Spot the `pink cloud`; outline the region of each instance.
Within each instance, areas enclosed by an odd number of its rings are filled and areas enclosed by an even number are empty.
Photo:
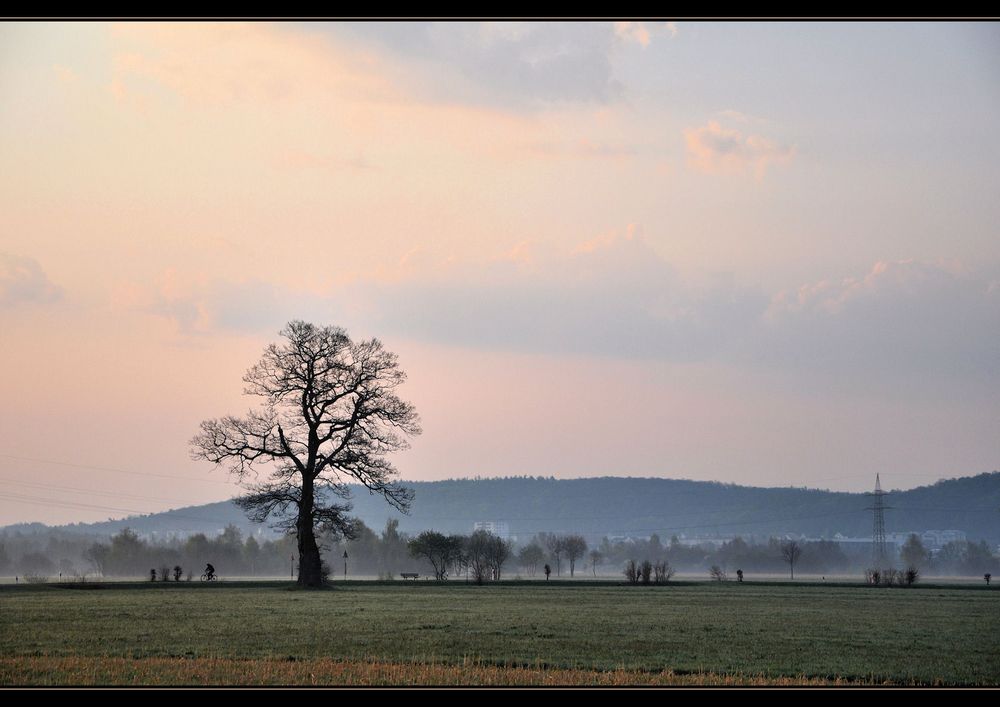
[[[0,306],[10,306],[26,303],[46,303],[58,300],[62,295],[62,289],[50,281],[38,262],[32,258],[0,253]]]
[[[795,155],[795,147],[783,145],[761,135],[743,133],[738,130],[726,128],[716,121],[710,121],[707,125],[684,131],[688,155],[688,165],[695,170],[708,174],[739,174],[752,173],[756,179],[762,179],[770,165],[788,163]]]

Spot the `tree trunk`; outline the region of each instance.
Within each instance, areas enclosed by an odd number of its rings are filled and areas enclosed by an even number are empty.
[[[312,479],[306,479],[303,483],[302,495],[297,523],[297,536],[299,556],[299,573],[297,582],[298,586],[318,588],[322,586],[321,558],[313,527],[312,512],[314,503]]]

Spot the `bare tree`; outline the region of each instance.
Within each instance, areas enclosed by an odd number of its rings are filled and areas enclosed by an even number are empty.
[[[602,553],[596,549],[592,549],[589,554],[591,562],[592,571],[595,578],[596,578],[596,568],[601,561],[603,557]]]
[[[653,569],[652,563],[645,559],[641,564],[639,570],[641,581],[643,585],[650,585]]]
[[[521,566],[525,568],[530,576],[535,576],[539,564],[544,558],[544,552],[538,544],[533,542],[520,550],[518,554],[518,560]]]
[[[352,538],[355,524],[347,515],[350,507],[348,482],[358,482],[402,512],[408,510],[413,493],[392,480],[397,472],[385,456],[408,447],[407,437],[421,433],[415,408],[395,393],[406,377],[393,353],[386,351],[377,339],[353,342],[341,327],[319,327],[293,320],[280,332],[285,341],[267,346],[261,359],[244,376],[246,394],[263,397],[264,406],[241,417],[230,416],[201,423],[201,432],[192,439],[192,457],[226,466],[242,483],[256,476],[262,465],[270,465],[267,481],[247,483],[248,493],[236,500],[254,522],[274,517],[278,526],[297,535],[300,585],[314,587],[322,585],[322,568],[316,531]],[[331,498],[344,499],[343,503],[332,502]]]
[[[492,577],[494,581],[500,581],[502,568],[512,553],[512,546],[510,542],[497,536],[492,536],[491,541],[487,547],[488,551],[488,561],[492,571]]]
[[[83,554],[83,557],[92,564],[98,574],[102,576],[104,575],[111,549],[109,546],[94,542]]]
[[[675,573],[675,569],[665,560],[662,560],[653,565],[654,577],[655,584],[664,584],[668,583]]]
[[[571,577],[574,577],[575,565],[575,561],[583,557],[587,549],[587,544],[584,538],[580,535],[568,535],[563,538],[563,547],[570,564]]]
[[[499,580],[502,567],[511,554],[511,548],[510,543],[484,530],[477,530],[466,539],[465,552],[474,581],[479,584],[492,580]]]
[[[544,537],[545,545],[549,552],[556,561],[557,568],[557,576],[561,576],[561,556],[566,550],[564,537],[553,534],[549,534]]]
[[[784,561],[790,565],[791,579],[794,580],[794,565],[801,556],[802,550],[797,541],[787,541],[781,544],[781,554]]]
[[[713,580],[723,582],[728,580],[728,576],[726,571],[718,565],[712,565],[709,572],[710,576]]]

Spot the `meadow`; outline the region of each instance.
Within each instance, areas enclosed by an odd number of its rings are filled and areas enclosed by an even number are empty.
[[[983,586],[918,585],[911,588],[869,587],[857,584],[734,583],[679,582],[666,586],[624,586],[606,582],[513,582],[479,587],[461,582],[340,582],[330,591],[307,591],[276,582],[62,584],[0,587],[0,684],[605,684],[609,685],[782,684],[999,685],[1000,674],[1000,590]]]

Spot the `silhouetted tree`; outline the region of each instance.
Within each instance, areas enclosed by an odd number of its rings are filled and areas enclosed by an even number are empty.
[[[781,554],[782,558],[790,567],[791,579],[794,579],[794,566],[801,555],[802,551],[800,546],[797,541],[790,540],[781,544]]]
[[[726,571],[718,565],[712,565],[709,573],[712,580],[719,581],[727,581],[728,577]]]
[[[627,580],[631,584],[638,584],[641,574],[640,570],[635,561],[630,559],[625,563],[624,574]]]
[[[575,566],[575,562],[586,554],[587,544],[584,538],[580,535],[568,535],[563,538],[563,547],[570,564],[571,577],[574,577]]]
[[[179,582],[183,574],[183,568],[179,565],[175,565],[173,569],[174,579],[175,582]]]
[[[639,569],[642,584],[647,585],[651,583],[653,567],[651,562],[647,560],[644,560]]]
[[[430,563],[434,570],[436,579],[441,580],[447,579],[447,570],[454,561],[456,556],[461,551],[461,539],[454,536],[450,537],[435,531],[425,531],[409,542],[408,546],[410,554],[414,557],[427,559]]]
[[[407,437],[420,433],[416,409],[395,393],[406,377],[393,353],[386,351],[377,339],[354,341],[339,327],[319,327],[300,321],[291,321],[281,332],[284,342],[267,346],[261,360],[244,375],[245,393],[261,397],[265,407],[242,416],[206,420],[192,442],[192,457],[227,467],[242,483],[254,476],[261,465],[269,465],[269,480],[247,484],[249,492],[236,500],[254,522],[262,522],[271,517],[298,539],[299,585],[314,587],[322,585],[322,563],[316,530],[352,538],[354,526],[347,514],[351,504],[330,502],[330,497],[350,498],[346,481],[357,481],[401,511],[407,511],[413,494],[392,480],[397,473],[386,455],[409,447]]]
[[[551,573],[551,568],[549,564],[545,564],[544,567],[544,571],[547,582],[548,581]]]

